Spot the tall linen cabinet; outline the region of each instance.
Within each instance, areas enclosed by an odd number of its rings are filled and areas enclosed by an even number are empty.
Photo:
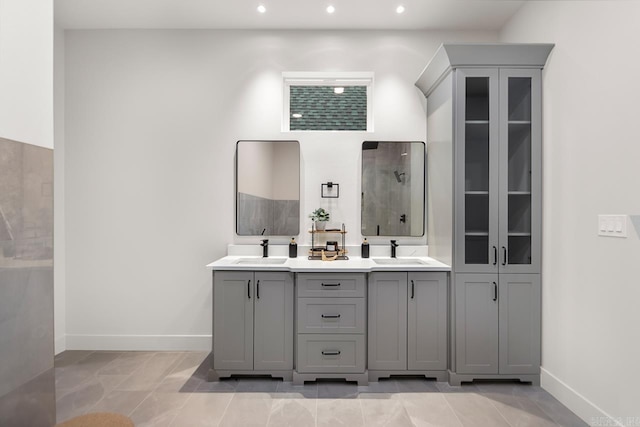
[[[449,382],[455,385],[476,379],[517,379],[538,384],[540,375],[541,309],[541,220],[542,132],[541,71],[553,44],[443,44],[415,83],[427,97],[428,229],[430,256],[452,265],[452,283],[450,299]]]

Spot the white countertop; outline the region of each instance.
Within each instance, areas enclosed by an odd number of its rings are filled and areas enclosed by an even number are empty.
[[[347,260],[323,261],[317,260],[310,260],[305,256],[299,256],[295,258],[276,256],[271,257],[267,259],[284,260],[282,264],[262,264],[264,258],[257,256],[226,256],[207,265],[211,270],[242,271],[280,271],[303,272],[361,272],[384,271],[450,271],[451,267],[432,258],[424,256],[410,257],[399,257],[390,265],[377,264],[373,259],[391,259],[387,257],[362,258],[355,255]],[[417,265],[414,260],[423,262]],[[237,264],[240,260],[243,264]],[[250,262],[255,259],[255,263]]]

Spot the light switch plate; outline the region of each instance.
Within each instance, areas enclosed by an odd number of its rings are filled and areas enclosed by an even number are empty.
[[[601,236],[627,238],[627,215],[598,215],[598,234]]]

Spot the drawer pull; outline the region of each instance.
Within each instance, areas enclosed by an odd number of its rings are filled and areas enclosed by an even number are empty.
[[[338,350],[330,350],[324,351],[324,349],[321,353],[326,356],[336,356],[341,354],[342,353]]]
[[[322,314],[321,317],[325,319],[336,319],[341,317],[341,315],[339,314]]]
[[[337,287],[341,286],[341,283],[322,283],[321,285],[324,287]]]

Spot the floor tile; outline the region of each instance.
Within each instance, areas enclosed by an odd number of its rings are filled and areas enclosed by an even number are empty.
[[[130,417],[137,427],[162,427],[169,426],[186,403],[190,397],[190,393],[183,393],[153,392],[147,396],[143,402],[132,412]]]
[[[282,382],[280,379],[262,378],[239,378],[237,384],[236,393],[243,393],[247,392],[252,393],[265,393],[276,392],[278,385]]]
[[[497,393],[515,395],[525,395],[531,392],[538,392],[542,390],[540,387],[529,384],[512,381],[506,382],[476,382],[473,384],[480,393]]]
[[[358,386],[357,389],[359,393],[394,393],[399,391],[397,381],[393,379],[381,379],[376,382],[371,382],[366,386]]]
[[[317,399],[317,412],[316,425],[319,427],[330,427],[343,426],[348,427],[365,426],[362,407],[359,399]]]
[[[57,396],[56,405],[56,414],[57,422],[61,422],[73,417],[84,414],[103,398],[107,393],[101,382],[95,377],[89,380],[84,382],[78,386],[63,394]]]
[[[484,393],[483,396],[490,400],[511,426],[518,427],[557,427],[557,424],[544,412],[539,407],[536,403],[527,397],[506,393]]]
[[[286,426],[295,427],[315,427],[316,419],[316,407],[317,403],[316,399],[292,398],[286,398],[273,400],[267,426],[273,427],[282,427]]]
[[[143,363],[124,381],[116,389],[123,390],[153,391],[165,378],[173,369],[175,365],[179,360],[181,356],[179,353],[157,353]]]
[[[276,398],[283,398],[284,396],[295,399],[302,398],[313,399],[317,398],[318,394],[318,385],[314,382],[310,383],[306,383],[303,385],[293,385],[293,383],[289,381],[283,381],[278,383],[276,393],[272,395]]]
[[[442,393],[409,393],[400,395],[399,399],[402,403],[412,423],[416,426],[462,427],[462,424],[449,404]]]
[[[102,368],[118,358],[122,354],[117,352],[90,352],[92,353],[82,358],[75,363],[60,367],[55,367],[56,385],[56,390],[62,392],[69,390],[94,377]]]
[[[141,366],[145,362],[155,355],[153,352],[125,352],[117,358],[107,365],[98,370],[97,374],[114,375],[127,375],[131,374]]]
[[[138,427],[197,426],[370,426],[515,427],[586,427],[585,423],[541,387],[514,382],[477,382],[457,387],[421,378],[391,378],[359,386],[355,383],[336,380],[322,380],[297,386],[279,379],[242,377],[212,382],[207,381],[211,354],[206,352],[128,352],[68,351],[56,356],[55,371],[58,422],[78,415],[99,410],[119,412],[131,416]]]
[[[484,427],[488,426],[497,427],[510,427],[505,419],[492,404],[492,403],[483,396],[475,393],[449,393],[444,395],[444,397],[452,408],[464,427]]]
[[[372,394],[362,393],[359,397],[363,413],[364,423],[367,427],[372,426],[395,426],[393,427],[413,426],[410,418],[401,400],[392,398],[384,399],[378,398],[382,395],[378,393]]]
[[[532,400],[550,417],[559,425],[565,427],[585,427],[589,425],[586,423],[551,395],[547,392],[541,389],[540,391],[536,392],[527,393],[527,396]]]
[[[54,357],[54,367],[60,368],[74,364],[85,358],[94,352],[90,350],[68,350],[59,354]]]
[[[355,399],[358,395],[358,385],[354,382],[328,381],[318,382],[318,399]]]
[[[218,426],[228,406],[234,395],[229,393],[213,394],[191,394],[185,404],[177,413],[170,425],[172,427],[201,427]]]
[[[122,414],[126,416],[130,415],[136,408],[150,393],[146,391],[128,391],[114,390],[109,393],[89,410],[92,412],[112,412]]]
[[[234,393],[238,385],[238,381],[235,379],[222,379],[219,381],[203,381],[197,386],[196,391],[198,393],[204,392],[206,393],[210,392],[215,393]]]
[[[158,387],[154,390],[157,392],[167,392],[171,393],[182,392],[195,392],[200,384],[202,383],[203,379],[196,376],[195,372],[206,357],[206,353],[196,352],[184,354],[174,367],[171,373],[163,378]]]
[[[436,385],[436,382],[432,380],[421,379],[417,378],[400,378],[396,381],[397,383],[398,391],[402,393],[406,393],[417,392],[421,393],[426,392],[437,392],[439,391]]]
[[[441,393],[480,393],[479,389],[473,384],[464,384],[461,386],[453,386],[445,382],[435,382],[434,384]]]
[[[221,426],[230,426],[234,427],[241,426],[247,427],[252,426],[266,426],[271,412],[273,401],[268,393],[252,393],[246,392],[244,393],[235,393],[229,404],[219,425]]]

